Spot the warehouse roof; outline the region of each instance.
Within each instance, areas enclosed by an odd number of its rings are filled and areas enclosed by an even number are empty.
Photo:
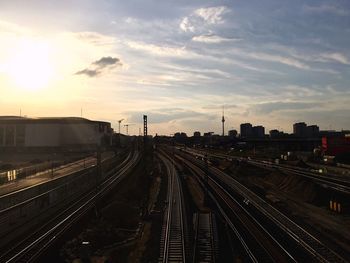
[[[29,123],[39,123],[41,124],[46,123],[44,124],[51,123],[93,123],[110,124],[107,122],[90,120],[85,118],[77,117],[41,117],[33,118],[17,116],[0,116],[0,124],[12,124],[16,123],[20,124]]]

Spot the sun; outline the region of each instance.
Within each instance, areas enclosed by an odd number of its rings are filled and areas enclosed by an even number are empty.
[[[21,40],[15,47],[12,56],[9,60],[7,64],[7,71],[10,78],[13,83],[19,88],[31,91],[38,90],[47,87],[53,76],[53,68],[52,64],[50,60],[50,49],[48,43],[32,40]]]

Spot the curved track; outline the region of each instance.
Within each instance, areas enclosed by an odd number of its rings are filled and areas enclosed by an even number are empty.
[[[323,244],[316,238],[269,204],[250,190],[228,175],[216,168],[210,166],[209,171],[209,184],[215,184],[217,188],[221,188],[223,192],[227,192],[230,196],[232,192],[239,196],[244,200],[249,200],[249,205],[246,209],[252,212],[252,216],[257,218],[257,221],[271,224],[265,227],[267,229],[276,229],[273,231],[269,231],[271,236],[276,236],[276,231],[279,230],[279,233],[283,233],[285,237],[292,241],[304,250],[309,254],[309,259],[315,259],[320,262],[346,262],[343,258]],[[203,162],[187,155],[182,155],[183,159],[188,159],[187,165],[192,166],[192,169],[203,170],[205,169]],[[291,255],[296,256],[294,248],[296,245],[291,246],[287,246],[283,249],[290,252]],[[283,239],[282,241],[277,245],[281,246]],[[271,227],[272,223],[275,227]],[[304,260],[304,256],[300,259]]]
[[[26,238],[19,242],[10,249],[2,254],[0,258],[0,262],[33,262],[46,250],[54,243],[54,241],[66,231],[84,215],[95,206],[97,201],[104,196],[124,178],[138,162],[140,158],[140,154],[135,151],[131,157],[117,170],[114,170],[112,175],[100,184],[99,187],[90,191],[77,200],[46,223],[34,231]]]

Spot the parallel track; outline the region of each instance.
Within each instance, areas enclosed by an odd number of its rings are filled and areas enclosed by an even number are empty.
[[[269,204],[250,190],[236,180],[220,170],[214,167],[210,167],[210,179],[217,181],[226,186],[232,191],[240,195],[244,200],[249,200],[250,204],[256,208],[260,213],[269,219],[289,237],[301,246],[315,259],[320,262],[346,262],[346,260],[325,245],[316,238]],[[202,163],[196,159],[192,158],[193,162],[198,166],[202,168],[204,167]]]
[[[161,242],[161,249],[160,262],[186,262],[185,238],[183,208],[183,199],[180,180],[176,170],[172,163],[163,155],[159,155],[166,168],[168,176],[167,210],[164,219],[162,235]]]
[[[71,204],[75,200],[79,198],[82,194],[88,192],[92,187],[91,182],[96,185],[97,181],[92,182],[91,179],[94,175],[96,178],[96,172],[95,172],[89,168],[86,172],[71,177],[67,177],[62,183],[54,187],[47,186],[48,190],[43,192],[39,190],[32,193],[33,196],[29,195],[29,198],[23,199],[14,205],[7,207],[4,209],[0,209],[0,225],[2,226],[0,229],[0,249],[3,249],[9,245],[15,238],[23,233],[26,229],[37,226],[43,216],[47,218],[50,214],[55,214],[65,207]],[[121,167],[127,163],[131,156],[131,151],[128,156],[117,166],[107,171],[104,176],[105,179],[112,176]],[[74,189],[75,186],[79,187],[79,191]],[[90,184],[85,180],[90,178]],[[60,198],[58,198],[56,193],[60,193]],[[21,198],[25,198],[22,194]],[[51,200],[48,202],[44,202],[47,200]]]
[[[208,262],[215,263],[217,259],[218,253],[217,242],[217,236],[215,224],[215,216],[211,213],[197,213],[196,216],[195,240],[194,255],[194,262],[204,262],[202,263]]]
[[[245,257],[250,259],[251,262],[295,262],[294,258],[285,250],[253,216],[225,189],[213,179],[209,177],[208,180],[208,194],[211,199],[216,205],[227,224],[234,233],[240,242],[245,253]],[[193,174],[197,176],[197,181],[201,184],[203,188],[205,187],[204,176],[204,171],[190,161],[180,158],[187,167],[189,167]]]
[[[242,160],[252,165],[264,168],[271,168],[278,169],[284,172],[289,173],[306,178],[306,179],[311,180],[325,188],[332,189],[333,191],[348,195],[350,195],[350,180],[348,180],[331,175],[322,175],[318,173],[313,172],[307,169],[280,164],[275,164],[271,162],[263,161],[255,159],[240,157],[236,157],[228,155],[220,154],[207,154],[208,157],[212,157],[222,159],[229,159]],[[195,155],[202,157],[207,153],[203,152],[195,152],[186,150],[186,152]]]
[[[79,219],[95,206],[97,201],[104,196],[122,180],[134,166],[138,163],[140,156],[138,152],[134,152],[133,156],[131,157],[119,171],[115,171],[113,175],[105,180],[98,188],[91,191],[83,196],[63,211],[57,215],[22,241],[18,243],[9,250],[3,253],[0,258],[0,262],[33,262],[46,250],[51,246],[53,242],[75,223]]]

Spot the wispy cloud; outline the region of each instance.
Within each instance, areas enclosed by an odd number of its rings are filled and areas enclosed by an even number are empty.
[[[227,13],[229,10],[227,7],[223,6],[217,6],[219,7],[214,7],[202,8],[195,10],[195,14],[205,20],[207,23],[212,24],[216,24],[223,23],[223,14]]]
[[[341,16],[344,16],[349,15],[349,10],[330,4],[321,4],[323,5],[315,6],[311,6],[307,5],[303,7],[303,10],[308,13],[313,13],[318,14],[329,13]]]
[[[175,120],[179,121],[179,120],[203,118],[208,118],[212,117],[212,115],[191,110],[180,108],[161,108],[157,109],[152,109],[145,112],[152,121],[152,123],[159,123],[170,122]],[[145,114],[144,110],[143,112],[134,111],[136,112],[124,112],[131,117],[127,118],[132,122],[140,122],[140,115]]]
[[[176,47],[172,46],[150,44],[142,42],[132,41],[127,41],[127,45],[131,48],[137,50],[146,51],[146,52],[160,56],[167,56],[171,57],[175,56],[176,57],[186,56],[190,53],[186,50],[185,46],[180,47]]]
[[[192,32],[200,31],[204,29],[208,26],[213,26],[224,23],[224,19],[223,17],[226,13],[230,12],[230,9],[224,6],[216,6],[218,7],[214,7],[200,8],[195,10],[190,14],[187,16],[183,17],[180,23],[180,29],[185,32]]]
[[[210,110],[217,110],[221,111],[223,109],[223,105],[216,105],[210,104],[212,105],[206,105],[202,107],[203,109]],[[224,104],[224,108],[225,110],[228,109],[235,109],[239,107],[235,104]]]
[[[255,59],[279,63],[294,67],[301,69],[307,70],[311,68],[310,67],[304,63],[296,59],[279,55],[274,55],[266,53],[257,52],[255,53],[249,53],[248,56]]]
[[[30,33],[30,30],[27,28],[20,26],[17,24],[11,23],[6,21],[0,20],[0,32],[3,33],[10,33],[21,34],[25,34]]]
[[[180,25],[180,29],[184,31],[185,32],[194,32],[195,30],[194,24],[193,26],[191,22],[190,22],[188,17],[184,17],[181,22]]]
[[[85,31],[81,32],[71,33],[73,36],[79,40],[81,40],[88,43],[100,46],[105,45],[112,45],[116,43],[116,41],[115,37],[110,36],[101,34],[96,32],[88,31]]]
[[[340,53],[335,52],[333,53],[323,53],[318,56],[324,61],[334,61],[340,63],[349,65],[350,64],[350,60],[345,55]]]
[[[206,43],[212,44],[213,43],[218,43],[234,41],[239,41],[243,39],[235,38],[229,38],[221,37],[217,35],[211,34],[205,34],[203,35],[199,35],[192,37],[192,41]]]
[[[320,107],[321,103],[317,102],[293,102],[275,101],[277,102],[272,102],[262,103],[255,105],[253,108],[257,114],[267,114],[278,111],[291,110],[304,111],[302,110],[318,107]]]

